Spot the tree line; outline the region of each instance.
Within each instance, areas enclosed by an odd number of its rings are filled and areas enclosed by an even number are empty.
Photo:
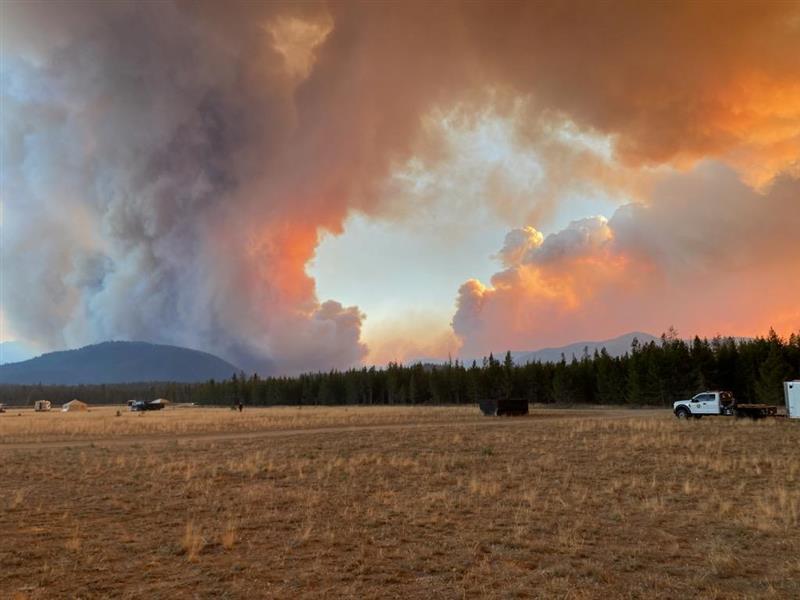
[[[385,368],[368,367],[303,374],[295,377],[262,377],[239,373],[226,380],[191,384],[167,383],[87,385],[75,386],[7,385],[0,387],[0,401],[10,405],[31,405],[38,398],[60,403],[77,398],[92,404],[123,403],[130,399],[165,398],[173,402],[190,402],[209,405],[233,405],[241,401],[246,406],[292,405],[469,404],[484,399],[520,398],[532,403],[557,404],[620,404],[650,406],[669,406],[673,401],[688,398],[701,391],[713,389],[730,390],[740,400],[773,404],[783,404],[783,380],[800,379],[800,332],[784,339],[771,330],[768,336],[742,340],[725,337],[684,341],[671,329],[658,340],[642,344],[634,340],[629,352],[619,357],[610,356],[604,349],[590,354],[586,348],[581,356],[563,356],[559,362],[539,362],[515,365],[509,352],[501,361],[492,355],[468,364],[456,360],[440,365],[391,363]]]

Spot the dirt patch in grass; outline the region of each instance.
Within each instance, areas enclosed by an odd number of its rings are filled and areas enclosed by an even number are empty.
[[[153,444],[137,441],[124,445],[0,449],[0,597],[37,598],[68,597],[94,598],[481,597],[800,597],[800,472],[796,455],[800,440],[800,426],[786,421],[746,423],[723,419],[679,423],[663,412],[617,411],[551,411],[520,419],[486,419],[462,409],[437,409],[438,413],[383,413],[398,426],[378,428],[374,409],[350,409],[345,423],[328,409],[304,409],[308,422],[349,428],[281,437],[203,438]],[[64,431],[30,432],[38,440],[63,439]],[[245,419],[238,421],[244,431],[260,431]]]

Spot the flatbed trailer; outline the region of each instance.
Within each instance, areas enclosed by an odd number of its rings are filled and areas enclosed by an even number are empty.
[[[759,404],[738,404],[733,407],[735,417],[757,419],[768,417],[775,417],[779,416],[777,411],[778,407],[773,405]]]

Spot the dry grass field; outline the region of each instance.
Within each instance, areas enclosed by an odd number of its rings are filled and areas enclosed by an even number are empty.
[[[778,420],[755,423],[724,419],[678,422],[666,411],[581,410],[535,410],[527,419],[482,418],[471,408],[250,409],[240,415],[226,410],[188,409],[138,415],[103,409],[81,414],[0,414],[0,598],[476,598],[481,597],[604,598],[797,598],[800,594],[800,423]]]
[[[94,408],[85,413],[63,413],[55,408],[51,412],[35,413],[31,409],[10,410],[0,422],[0,444],[73,441],[104,440],[144,436],[169,437],[195,437],[199,434],[216,434],[272,431],[374,425],[445,423],[474,419],[476,415],[475,407],[410,407],[406,406],[338,407],[299,407],[247,408],[243,414],[226,408],[170,408],[166,410],[130,413],[125,407],[106,407]]]

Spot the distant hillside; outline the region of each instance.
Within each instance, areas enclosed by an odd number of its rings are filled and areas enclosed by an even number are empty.
[[[562,353],[567,361],[571,361],[573,355],[580,360],[586,347],[591,356],[596,348],[599,352],[603,347],[612,357],[619,357],[630,351],[632,342],[635,337],[642,345],[651,341],[660,341],[660,339],[650,334],[641,332],[631,332],[612,339],[600,341],[586,341],[573,343],[565,346],[539,349],[534,351],[511,351],[512,357],[515,363],[519,365],[534,362],[557,362],[561,360]],[[435,365],[447,363],[446,359],[422,357],[405,361],[407,365],[417,363]],[[484,357],[460,358],[464,364],[470,364],[474,359],[479,365]],[[502,361],[505,354],[506,351],[495,353],[495,358]]]
[[[547,348],[534,351],[512,352],[512,356],[516,364],[524,364],[532,362],[559,362],[563,353],[567,361],[571,360],[573,355],[579,359],[587,348],[590,355],[596,350],[606,349],[607,353],[614,357],[621,356],[630,351],[632,343],[635,337],[641,345],[653,341],[659,341],[659,338],[647,333],[639,332],[631,332],[612,339],[601,341],[592,341],[578,342],[561,347]]]
[[[27,360],[37,355],[38,353],[24,343],[16,341],[0,342],[0,365],[4,364],[17,362]]]
[[[240,370],[233,365],[211,354],[180,347],[139,342],[106,342],[73,350],[53,352],[25,361],[0,366],[0,383],[31,384],[101,384],[154,381],[196,382],[211,379],[226,379]]]

